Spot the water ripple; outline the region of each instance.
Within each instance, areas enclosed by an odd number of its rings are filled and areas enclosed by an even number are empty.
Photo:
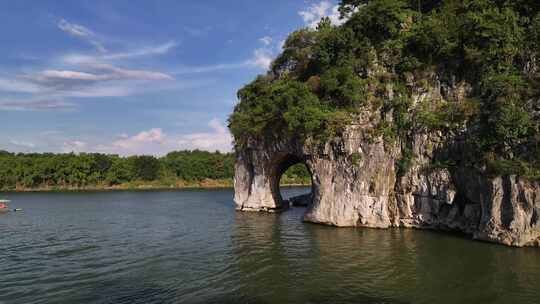
[[[538,249],[517,250],[495,245],[474,242],[449,234],[410,230],[338,229],[301,222],[304,209],[294,208],[282,214],[253,214],[235,213],[229,190],[215,191],[86,193],[76,194],[13,194],[12,198],[26,213],[0,217],[0,303],[189,303],[392,303],[534,303],[540,296],[540,254]]]

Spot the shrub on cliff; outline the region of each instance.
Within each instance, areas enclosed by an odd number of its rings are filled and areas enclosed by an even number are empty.
[[[239,91],[239,103],[230,118],[230,127],[237,145],[242,145],[247,138],[264,138],[269,135],[305,139],[312,138],[324,141],[338,135],[357,113],[364,111],[381,112],[376,117],[382,117],[373,133],[388,139],[406,141],[408,134],[415,130],[463,133],[475,157],[466,161],[483,167],[495,163],[486,161],[486,154],[493,153],[502,161],[519,162],[519,166],[500,166],[507,173],[519,167],[515,173],[537,172],[540,141],[540,68],[538,64],[540,53],[540,2],[525,0],[342,0],[339,9],[346,22],[340,26],[333,26],[327,18],[323,19],[316,30],[302,29],[292,34],[285,44],[283,53],[277,58],[268,74],[259,78]],[[411,76],[418,85],[427,81],[426,75],[435,74],[446,84],[468,83],[471,89],[464,98],[450,97],[446,104],[438,100],[426,100],[418,105],[409,101],[413,93],[409,85]],[[394,88],[393,96],[384,93],[389,87]]]

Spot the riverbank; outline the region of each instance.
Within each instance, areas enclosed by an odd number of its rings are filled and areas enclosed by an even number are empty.
[[[172,183],[168,183],[160,181],[138,181],[125,183],[117,185],[99,185],[77,186],[48,185],[32,188],[18,186],[12,189],[1,189],[0,192],[66,192],[89,191],[118,191],[135,190],[139,191],[152,190],[170,190],[193,189],[226,189],[235,187],[232,179],[205,179],[198,181],[191,181],[179,180]],[[293,187],[310,186],[310,182],[287,180],[280,184],[284,187]]]

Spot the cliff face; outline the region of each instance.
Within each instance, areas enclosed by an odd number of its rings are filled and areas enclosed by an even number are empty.
[[[514,246],[540,246],[540,184],[515,176],[489,177],[480,170],[462,165],[450,167],[433,165],[441,155],[464,153],[459,134],[448,134],[419,130],[391,142],[372,132],[381,118],[378,111],[366,110],[359,114],[342,135],[323,145],[293,139],[273,140],[252,140],[237,150],[235,185],[235,202],[239,211],[278,211],[284,207],[284,202],[279,193],[279,179],[289,166],[304,162],[312,173],[312,202],[304,217],[306,221],[342,227],[365,227],[376,228],[407,227],[461,231],[476,239]],[[413,108],[423,100],[439,100],[443,103],[453,102],[461,103],[467,95],[470,86],[464,83],[442,83],[436,75],[430,75],[421,85],[414,79],[409,80],[412,91]],[[410,164],[403,170],[396,165],[405,158],[403,147],[408,147]],[[385,93],[389,99],[395,98],[393,88],[388,86]]]

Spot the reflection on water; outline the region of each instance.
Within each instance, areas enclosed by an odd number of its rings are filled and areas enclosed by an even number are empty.
[[[211,191],[76,193],[20,194],[7,195],[14,201],[13,206],[25,209],[24,213],[0,215],[0,303],[509,303],[534,303],[540,297],[540,249],[516,249],[473,241],[451,234],[412,230],[339,229],[301,222],[304,209],[293,208],[282,214],[235,213],[230,190]],[[290,196],[306,189],[286,189]]]

